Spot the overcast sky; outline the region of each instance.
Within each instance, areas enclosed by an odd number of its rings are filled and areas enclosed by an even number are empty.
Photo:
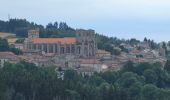
[[[155,40],[156,41],[166,41],[170,40],[170,0],[0,0],[0,20],[8,20],[8,13],[13,18],[26,18],[27,20],[36,22],[36,23],[45,25],[49,22],[60,21],[64,21],[74,28],[79,28],[92,29],[96,30],[96,32],[110,36],[116,36],[119,38],[135,38],[143,40],[144,36]]]

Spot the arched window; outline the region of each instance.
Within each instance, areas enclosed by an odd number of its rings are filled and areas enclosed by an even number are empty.
[[[43,44],[44,46],[44,50],[42,51],[47,52],[47,44]]]
[[[75,53],[75,46],[73,44],[71,47],[71,53]]]
[[[49,52],[52,53],[53,53],[53,44],[49,44]]]
[[[66,53],[70,53],[70,47],[69,44],[66,48]]]
[[[78,53],[79,55],[81,51],[81,47],[79,45],[78,49]]]
[[[38,50],[41,50],[41,44],[38,44]]]
[[[55,53],[59,52],[58,51],[58,47],[56,43],[55,45]]]
[[[64,47],[61,47],[61,49],[60,53],[63,54],[64,54]]]
[[[88,56],[88,48],[86,47],[85,46],[84,51],[85,55]]]

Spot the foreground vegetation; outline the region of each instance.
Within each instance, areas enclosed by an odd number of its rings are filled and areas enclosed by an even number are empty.
[[[23,54],[21,50],[17,48],[11,47],[9,45],[7,40],[5,39],[0,38],[0,52],[13,52],[15,55],[19,55]]]
[[[167,70],[163,69],[159,63],[151,64],[146,63],[142,63],[138,65],[134,65],[132,62],[128,62],[120,71],[114,72],[110,71],[102,73],[96,73],[91,76],[82,76],[76,72],[72,70],[65,70],[64,80],[58,78],[58,74],[55,71],[53,67],[38,67],[32,64],[22,61],[19,63],[15,64],[11,64],[7,63],[4,67],[0,69],[0,100],[170,100],[170,89],[169,91],[170,83],[170,73],[168,72],[168,68],[169,64],[167,64],[166,69]]]

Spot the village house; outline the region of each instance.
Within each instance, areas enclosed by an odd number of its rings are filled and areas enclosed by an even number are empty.
[[[16,43],[11,45],[12,46],[15,48],[22,50],[24,49],[24,44],[20,43]]]
[[[96,52],[96,56],[95,54],[96,58],[99,58],[102,59],[100,58],[105,59],[111,59],[111,57],[112,57],[110,52],[103,50],[98,49]]]
[[[0,68],[4,67],[5,62],[8,62],[8,59],[0,59]]]
[[[4,67],[5,62],[16,63],[20,61],[20,60],[17,55],[16,55],[11,52],[0,52],[0,63],[1,67]]]
[[[96,59],[79,59],[79,66],[76,70],[83,75],[91,75],[95,72],[99,72],[97,73],[101,72],[106,71],[108,67],[106,64],[104,64]]]
[[[50,57],[40,54],[33,54],[35,55],[29,54],[23,54],[25,55],[20,55],[19,58],[28,62],[33,63],[38,66],[50,66],[54,65],[54,64],[51,59],[51,55]]]
[[[11,45],[15,44],[18,39],[19,38],[7,38],[8,44]]]

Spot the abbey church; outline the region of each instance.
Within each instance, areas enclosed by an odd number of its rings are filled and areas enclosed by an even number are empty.
[[[94,57],[96,52],[97,48],[95,40],[95,31],[93,30],[89,30],[77,29],[76,32],[76,37],[72,37],[56,38],[40,38],[39,35],[39,30],[37,29],[33,29],[35,30],[29,30],[28,33],[28,37],[25,42],[24,49],[28,51],[40,51],[46,53],[52,53],[57,55],[70,54],[80,57],[86,58],[90,57]]]

